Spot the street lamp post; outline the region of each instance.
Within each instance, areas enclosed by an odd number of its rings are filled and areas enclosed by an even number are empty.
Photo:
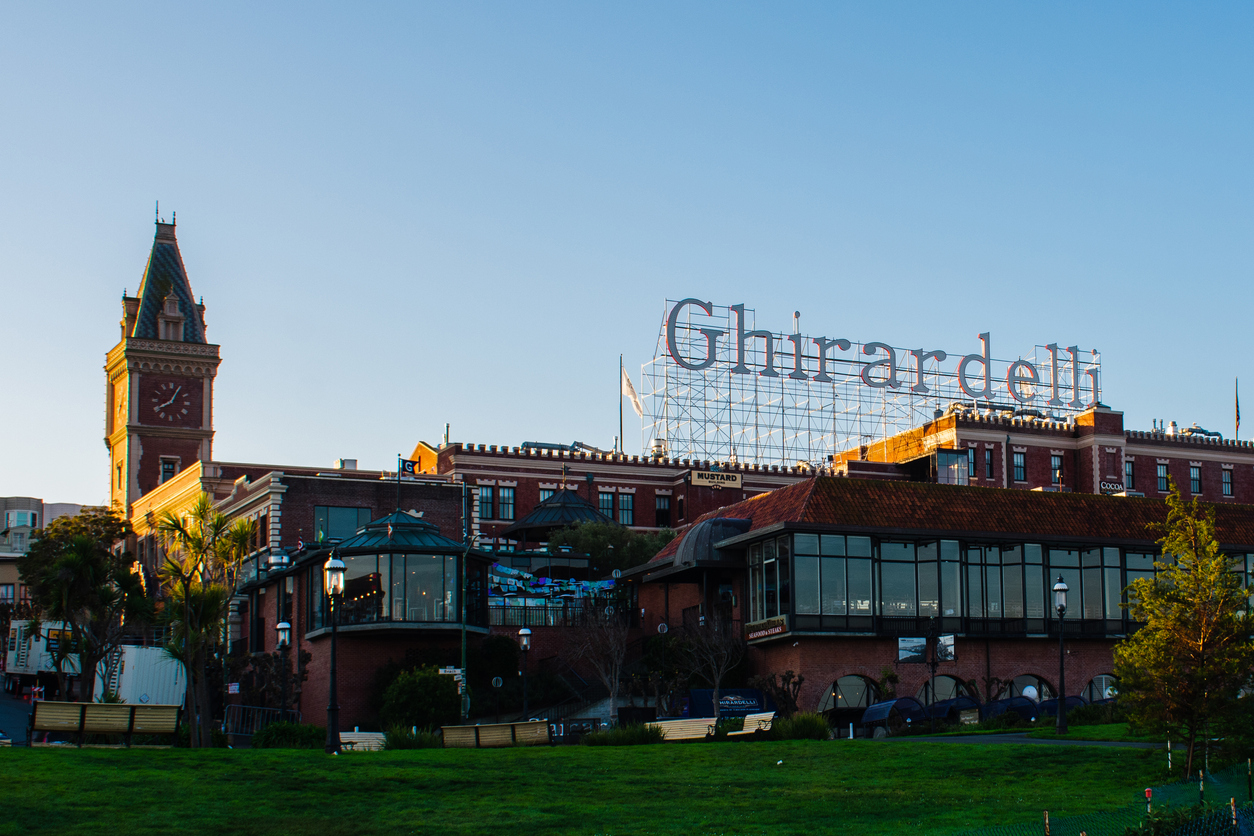
[[[327,734],[325,748],[326,754],[339,754],[341,747],[339,728],[339,710],[337,692],[336,665],[337,626],[339,605],[344,588],[346,565],[338,557],[335,551],[325,565],[326,588],[329,598],[331,621],[329,700],[327,711]]]
[[[1064,619],[1067,608],[1067,594],[1069,588],[1060,574],[1053,588],[1055,609],[1058,615],[1060,664],[1058,705],[1056,717],[1056,731],[1058,735],[1067,734],[1066,708]]]
[[[281,654],[281,661],[282,669],[280,679],[281,692],[280,705],[280,722],[286,721],[287,711],[288,652],[290,644],[291,624],[285,621],[276,624],[277,644]]]
[[[531,637],[532,633],[529,628],[524,627],[518,631],[519,643],[523,656],[523,709],[524,719],[528,719],[529,711],[527,682],[528,666],[528,655],[531,645]]]

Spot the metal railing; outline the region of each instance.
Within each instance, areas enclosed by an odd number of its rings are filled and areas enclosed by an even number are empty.
[[[301,723],[301,712],[294,710],[283,711],[282,709],[239,705],[227,705],[222,725],[222,733],[230,735],[251,736],[272,723],[281,721]]]
[[[577,626],[583,616],[583,605],[549,606],[540,607],[534,606],[503,606],[495,605],[489,607],[490,625],[497,626],[533,627],[541,626],[560,627],[570,627]]]

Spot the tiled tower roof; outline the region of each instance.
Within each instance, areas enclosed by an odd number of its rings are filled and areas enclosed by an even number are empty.
[[[172,291],[177,299],[184,323],[183,342],[206,344],[203,310],[195,301],[179,250],[175,234],[175,224],[158,223],[154,242],[138,294],[139,306],[133,330],[128,336],[146,339],[159,339],[158,317],[168,294]]]

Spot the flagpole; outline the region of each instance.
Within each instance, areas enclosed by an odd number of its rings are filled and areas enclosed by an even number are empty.
[[[401,494],[401,463],[402,457],[398,452],[397,465],[397,477],[396,500],[396,511],[400,512]]]
[[[618,382],[619,396],[620,429],[619,438],[619,453],[625,453],[624,437],[623,432],[624,423],[623,418],[623,407],[622,403],[623,399],[623,383],[622,383],[624,371],[623,360],[623,355],[620,353],[620,374]]]
[[[1234,378],[1234,395],[1235,417],[1235,440],[1239,441],[1240,418],[1239,401],[1239,378]]]

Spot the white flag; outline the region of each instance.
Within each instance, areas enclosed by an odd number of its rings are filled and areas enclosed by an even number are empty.
[[[643,416],[643,410],[641,402],[635,390],[631,380],[624,367],[621,369],[622,379],[622,395],[630,399],[633,409],[639,418]]]

